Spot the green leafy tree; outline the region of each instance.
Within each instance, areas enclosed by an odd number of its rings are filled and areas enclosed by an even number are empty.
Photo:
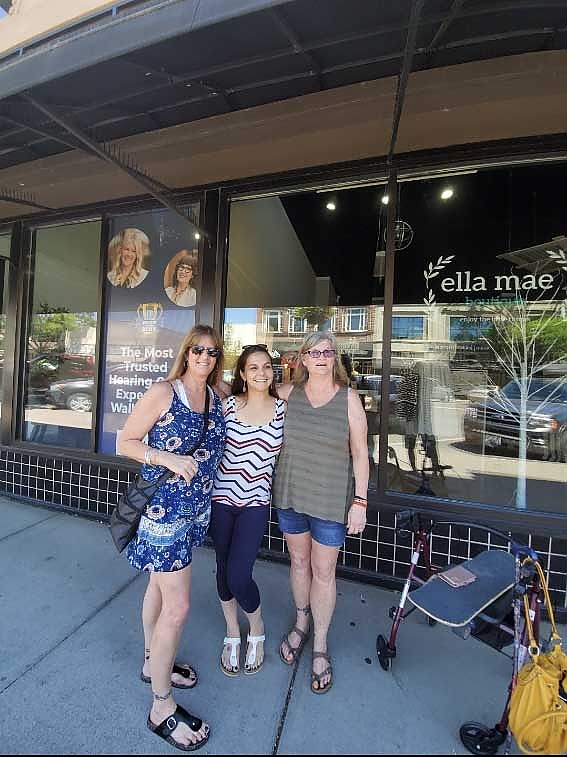
[[[92,313],[70,313],[66,307],[53,307],[46,303],[41,303],[37,311],[32,318],[29,336],[29,348],[32,356],[44,352],[64,352],[66,336],[77,329],[85,327],[94,327],[97,323]]]
[[[333,317],[333,307],[313,306],[311,307],[297,307],[292,309],[291,314],[293,316],[300,319],[305,319],[310,326],[314,326],[318,329]]]

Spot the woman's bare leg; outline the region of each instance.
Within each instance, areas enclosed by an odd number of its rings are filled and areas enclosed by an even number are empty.
[[[327,635],[336,604],[336,565],[339,551],[339,547],[329,547],[313,541],[311,553],[311,563],[312,577],[310,599],[314,630],[313,652],[327,652]],[[325,659],[320,657],[313,660],[313,672],[320,673],[329,666]],[[330,674],[321,678],[321,688],[325,688],[330,679]],[[317,682],[313,685],[317,689]]]
[[[190,601],[191,565],[181,570],[164,573],[155,573],[153,578],[161,593],[161,610],[155,623],[150,644],[150,667],[152,682],[153,702],[150,714],[151,721],[157,725],[175,712],[176,704],[171,693],[171,673],[183,629],[189,610]],[[185,745],[199,741],[206,736],[208,725],[204,723],[198,732],[191,731],[187,725],[180,723],[171,735],[177,741]]]
[[[310,532],[300,534],[284,534],[290,555],[290,583],[296,609],[296,625],[302,631],[307,632],[310,624],[310,598],[312,577],[311,566],[311,558],[312,538]],[[291,648],[297,648],[301,642],[301,637],[291,629],[288,635],[288,642]],[[286,644],[281,644],[281,653],[288,662],[292,662],[293,659]]]

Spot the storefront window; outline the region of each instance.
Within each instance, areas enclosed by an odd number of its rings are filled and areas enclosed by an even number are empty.
[[[24,381],[24,417],[22,438],[27,441],[77,449],[91,449],[91,431],[93,419],[97,313],[99,297],[100,221],[88,222],[39,229],[35,232],[30,287],[30,308]]]
[[[8,296],[8,283],[11,234],[2,234],[0,237],[0,294],[1,298],[0,305],[0,384],[2,380],[4,365],[5,348],[6,326],[6,319]],[[1,417],[1,403],[0,405],[0,419]]]
[[[567,315],[566,310],[567,244],[564,209],[567,199],[563,166],[483,170],[447,178],[400,183],[398,219],[412,230],[412,243],[396,253],[392,347],[392,379],[395,383],[389,421],[390,463],[387,482],[389,489],[526,510],[566,513],[567,417]]]
[[[334,194],[334,211],[328,210],[329,196],[322,191],[233,202],[231,206],[227,293],[224,332],[227,361],[226,379],[230,380],[232,368],[244,344],[267,343],[274,361],[277,381],[288,381],[294,374],[298,348],[307,334],[315,330],[332,330],[337,336],[341,357],[349,375],[351,385],[360,395],[369,419],[368,447],[371,458],[378,449],[382,328],[383,270],[376,262],[381,254],[387,208],[381,201],[384,187],[376,186],[344,190]],[[374,486],[377,473],[373,470]]]

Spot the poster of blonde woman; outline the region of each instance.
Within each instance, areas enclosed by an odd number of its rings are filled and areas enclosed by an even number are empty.
[[[182,249],[175,255],[171,259],[166,267],[164,274],[164,286],[165,292],[169,299],[175,304],[181,307],[194,307],[196,303],[196,290],[193,284],[196,278],[197,251],[190,251],[186,249]]]
[[[111,239],[108,246],[108,264],[109,270],[107,276],[108,280],[113,286],[127,288],[135,288],[145,280],[149,272],[146,266],[151,255],[149,238],[146,233],[136,228],[125,228]]]

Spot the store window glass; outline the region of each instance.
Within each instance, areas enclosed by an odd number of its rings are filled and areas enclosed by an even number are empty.
[[[566,299],[567,261],[565,165],[549,165],[482,170],[449,177],[399,183],[398,227],[407,229],[411,243],[396,253],[392,347],[391,408],[388,424],[390,461],[387,486],[393,490],[489,504],[521,510],[567,513],[567,322]]]
[[[275,364],[277,381],[286,381],[293,377],[298,348],[308,333],[317,330],[332,330],[337,337],[341,357],[349,375],[351,386],[359,393],[367,413],[369,430],[368,447],[372,468],[371,486],[376,486],[380,399],[384,265],[384,234],[387,206],[383,201],[384,185],[377,184],[331,192],[317,191],[274,197],[235,201],[231,205],[227,292],[224,333],[227,358],[225,379],[230,381],[233,367],[243,345],[261,343],[268,345]]]
[[[97,315],[99,295],[100,237],[101,225],[98,220],[40,229],[35,232],[30,274],[30,309],[24,379],[24,412],[22,438],[27,441],[77,449],[91,449],[91,430],[93,421]]]
[[[0,385],[1,385],[4,369],[5,346],[8,291],[8,281],[10,252],[11,234],[0,234],[0,294],[1,298],[0,305]],[[1,417],[1,402],[0,404],[0,419]]]

